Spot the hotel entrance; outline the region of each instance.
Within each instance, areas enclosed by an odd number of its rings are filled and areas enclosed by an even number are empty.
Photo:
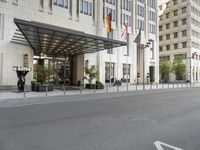
[[[79,31],[51,25],[32,21],[26,21],[17,19],[13,19],[18,28],[21,32],[33,50],[34,54],[34,77],[37,77],[38,75],[36,70],[38,66],[43,66],[43,70],[51,72],[49,75],[47,80],[55,85],[61,85],[59,84],[70,85],[84,85],[84,69],[86,61],[84,57],[86,53],[93,53],[104,50],[128,45],[126,44],[128,43],[120,41],[103,37],[87,34],[83,32]]]

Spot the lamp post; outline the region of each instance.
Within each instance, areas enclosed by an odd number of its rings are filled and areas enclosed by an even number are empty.
[[[194,54],[193,52],[191,57],[188,57],[186,58],[190,60],[190,88],[192,85],[192,56],[195,56],[193,55],[197,54],[197,52],[194,52]]]
[[[145,90],[145,48],[148,48],[150,45],[152,41],[150,38],[147,43],[144,45],[142,45],[143,49],[143,90]]]

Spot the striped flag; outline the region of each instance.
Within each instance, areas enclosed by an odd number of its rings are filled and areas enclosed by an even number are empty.
[[[107,29],[107,31],[109,34],[112,30],[111,23],[112,16],[111,11],[106,17]]]

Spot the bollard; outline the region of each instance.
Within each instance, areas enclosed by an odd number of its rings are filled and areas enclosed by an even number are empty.
[[[162,88],[164,88],[164,84],[162,84]]]
[[[137,83],[136,86],[136,92],[138,88],[137,87]]]
[[[127,82],[127,91],[129,91],[128,84]]]
[[[180,84],[177,83],[177,89],[179,86],[178,85]]]
[[[119,85],[117,85],[117,92],[119,92]]]
[[[108,92],[108,82],[106,85],[106,95]]]
[[[64,83],[63,85],[63,89],[64,95],[66,94],[65,87]]]
[[[47,93],[48,91],[48,87],[46,85],[46,97],[48,94]]]
[[[150,85],[150,91],[152,88],[152,82]]]
[[[94,89],[94,94],[96,94],[96,83]]]
[[[80,86],[80,94],[82,94],[82,86]]]
[[[174,82],[173,84],[173,89],[174,87]]]
[[[168,89],[169,87],[169,82],[168,84]]]
[[[156,88],[158,89],[158,82]]]
[[[24,93],[24,99],[26,97],[25,86],[23,91]]]

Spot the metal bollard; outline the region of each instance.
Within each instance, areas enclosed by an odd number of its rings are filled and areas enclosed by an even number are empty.
[[[162,84],[162,88],[164,88],[164,84]]]
[[[127,82],[127,91],[129,91],[128,84]]]
[[[26,95],[25,86],[24,89],[23,94],[25,95],[23,95],[25,99]]]
[[[96,83],[94,89],[94,94],[96,94]]]
[[[150,84],[150,91],[152,88],[152,84]]]
[[[64,83],[63,85],[63,89],[64,95],[66,94],[65,87]]]
[[[48,94],[47,95],[48,92],[48,87],[46,85],[46,97]]]
[[[136,83],[136,92],[138,90],[137,85]]]
[[[173,89],[174,87],[174,82],[173,84]]]
[[[119,85],[117,85],[117,92],[119,92]]]
[[[108,92],[108,84],[106,84],[106,95]]]
[[[80,86],[80,94],[82,94],[82,86]]]
[[[178,85],[180,84],[177,83],[177,89],[179,86]]]
[[[169,82],[168,84],[168,89],[169,87]]]
[[[157,82],[156,88],[158,89],[158,84]]]

